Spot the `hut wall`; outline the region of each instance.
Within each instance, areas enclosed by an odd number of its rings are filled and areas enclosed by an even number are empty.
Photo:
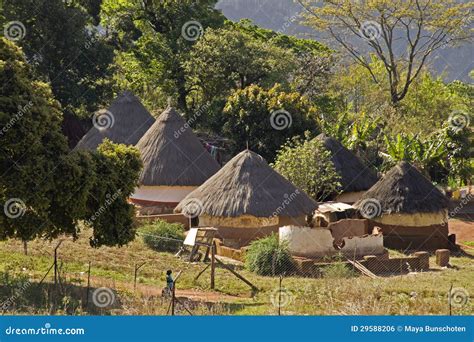
[[[428,226],[441,224],[447,221],[447,211],[443,210],[443,211],[432,213],[425,213],[403,214],[399,214],[395,213],[391,214],[385,214],[378,218],[374,219],[374,221],[387,225],[407,226],[414,227],[424,227]]]
[[[261,218],[250,215],[245,215],[237,217],[214,217],[206,215],[199,215],[199,226],[213,227],[218,229],[217,237],[222,239],[224,245],[236,248],[248,245],[252,241],[269,235],[273,233],[278,233],[279,227],[290,224],[304,225],[306,221],[306,217],[304,215],[297,217],[287,217],[283,216],[277,217]]]
[[[387,248],[402,249],[411,249],[434,250],[440,248],[445,248],[449,247],[449,243],[448,236],[449,234],[447,222],[447,212],[444,211],[431,214],[424,213],[412,214],[393,214],[385,215],[380,219],[370,221],[370,228],[377,227],[381,227],[384,237],[384,244]]]
[[[344,192],[338,195],[335,199],[335,201],[340,202],[351,204],[352,204],[358,201],[365,192],[366,191],[359,191],[357,192]]]

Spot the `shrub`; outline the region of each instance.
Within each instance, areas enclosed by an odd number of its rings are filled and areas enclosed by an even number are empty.
[[[178,250],[182,244],[184,240],[184,229],[182,225],[178,223],[170,223],[160,220],[159,220],[145,226],[140,229],[140,234],[142,235],[144,243],[153,250],[158,251],[163,251],[174,252]]]
[[[245,264],[247,269],[260,275],[272,276],[291,273],[294,269],[293,259],[290,254],[286,243],[279,243],[278,237],[275,233],[271,235],[255,241],[251,243],[245,254]]]

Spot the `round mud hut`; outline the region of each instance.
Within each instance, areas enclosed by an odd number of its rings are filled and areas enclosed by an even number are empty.
[[[142,104],[138,98],[128,91],[125,91],[116,98],[108,109],[97,112],[93,117],[93,126],[81,139],[77,144],[75,149],[90,150],[94,150],[107,138],[115,143],[121,143],[129,145],[135,145],[151,126],[155,121],[153,117]]]
[[[168,107],[158,118],[136,145],[140,152],[143,166],[139,181],[140,185],[130,199],[132,203],[137,205],[141,214],[158,214],[171,213],[176,206],[183,198],[202,184],[219,170],[220,166],[211,156],[194,134],[188,124],[174,108]]]
[[[233,158],[217,173],[185,198],[174,211],[186,213],[188,207],[197,208],[194,215],[199,215],[199,227],[213,227],[218,229],[218,235],[223,241],[224,245],[237,248],[247,245],[250,241],[274,232],[278,233],[278,228],[287,225],[295,225],[302,226],[306,225],[306,216],[312,213],[317,204],[304,192],[296,187],[285,178],[270,167],[263,157],[249,150],[245,150]]]
[[[401,162],[387,172],[385,176],[363,195],[359,201],[354,205],[364,217],[369,219],[371,228],[377,226],[381,228],[384,236],[384,245],[389,248],[409,250],[417,249],[432,250],[449,246],[447,218],[448,211],[448,198],[413,166],[407,162]]]
[[[378,180],[377,174],[362,162],[359,157],[345,147],[337,140],[324,134],[317,135],[317,137],[323,144],[326,149],[330,152],[332,161],[334,165],[336,172],[340,176],[341,192],[334,200],[334,201],[352,204],[356,202],[362,195],[366,191],[374,185]]]

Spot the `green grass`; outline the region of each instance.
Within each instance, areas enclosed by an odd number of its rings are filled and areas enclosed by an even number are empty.
[[[284,314],[304,314],[327,315],[352,314],[356,315],[389,314],[448,314],[447,293],[451,285],[464,288],[474,296],[474,257],[465,255],[451,258],[452,268],[435,270],[430,272],[374,279],[362,276],[352,277],[348,275],[317,279],[298,277],[283,278],[283,285],[289,298],[287,305],[281,309]],[[92,263],[91,271],[93,287],[107,286],[117,290],[121,305],[113,310],[98,312],[105,314],[166,314],[168,303],[158,296],[165,284],[165,271],[170,268],[176,273],[183,270],[177,286],[178,290],[194,290],[205,295],[210,293],[209,269],[195,282],[194,277],[205,267],[203,263],[188,263],[183,259],[176,258],[173,254],[156,252],[147,247],[140,238],[122,248],[103,247],[96,249],[90,247],[88,243],[89,232],[85,231],[77,241],[65,240],[58,251],[63,264],[62,270],[67,282],[78,286],[80,291],[84,291],[88,261]],[[275,314],[278,309],[272,305],[271,299],[278,287],[279,278],[259,276],[244,269],[238,271],[261,290],[252,298],[250,288],[225,269],[216,268],[216,292],[223,296],[218,304],[206,305],[206,298],[201,299],[202,303],[192,303],[193,313],[198,314],[248,314],[252,315]],[[0,243],[0,272],[7,271],[13,274],[25,274],[34,282],[38,282],[52,264],[54,247],[57,242],[35,241],[28,244],[29,256],[24,256],[21,241],[9,240]],[[474,309],[472,298],[465,306],[453,308],[453,314],[473,315]],[[134,264],[147,263],[140,269],[138,277],[139,290],[133,293]],[[37,313],[49,313],[45,308],[37,307],[26,311]],[[88,312],[77,309],[74,314],[87,314]],[[52,282],[51,273],[45,281]],[[434,256],[430,261],[434,266]],[[392,256],[398,255],[391,251]]]

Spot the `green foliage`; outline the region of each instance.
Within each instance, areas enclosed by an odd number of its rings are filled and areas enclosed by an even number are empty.
[[[269,236],[252,242],[245,253],[245,265],[247,269],[260,275],[269,276],[291,274],[294,270],[294,263],[287,246],[284,242],[279,243],[277,234],[273,234]]]
[[[231,152],[235,154],[244,149],[248,141],[249,148],[260,154],[269,161],[273,160],[277,150],[291,137],[304,134],[306,130],[314,134],[317,132],[316,115],[317,109],[310,103],[306,97],[294,92],[284,92],[278,84],[268,91],[256,85],[252,85],[244,89],[235,91],[229,98],[224,109],[225,123],[221,131],[235,142]]]
[[[22,47],[28,62],[32,67],[37,76],[42,80],[50,83],[54,96],[60,103],[67,117],[83,118],[89,117],[90,113],[96,111],[98,106],[112,97],[112,93],[109,81],[111,74],[110,65],[113,60],[113,49],[105,35],[99,33],[93,25],[93,19],[86,10],[75,1],[51,0],[46,1],[24,0],[4,0],[5,21],[21,21],[25,27],[25,37],[17,42]],[[77,142],[79,132],[70,131],[70,138]],[[91,4],[93,0],[89,0],[85,5],[98,6]]]
[[[93,227],[93,236],[91,239],[91,245],[97,247],[103,245],[111,246],[116,245],[123,245],[133,240],[135,236],[136,228],[133,221],[134,213],[134,206],[128,202],[129,196],[133,193],[136,186],[138,186],[138,178],[142,165],[138,150],[134,147],[129,146],[122,144],[117,145],[105,140],[98,148],[97,152],[93,154],[97,176],[96,181],[92,187],[88,201],[89,212],[85,218],[87,224]]]
[[[197,85],[202,91],[203,101],[210,101],[217,96],[225,98],[234,89],[242,89],[253,84],[264,86],[271,86],[275,83],[286,82],[288,73],[292,67],[293,59],[293,54],[268,42],[264,43],[254,38],[250,34],[237,31],[232,27],[214,29],[210,28],[206,30],[204,36],[196,43],[191,52],[190,58],[186,65],[190,85]]]
[[[177,106],[184,112],[188,112],[187,98],[191,90],[186,83],[186,74],[183,65],[189,58],[189,52],[196,41],[185,39],[182,33],[183,25],[192,21],[198,21],[203,28],[223,26],[224,18],[220,12],[215,9],[216,0],[204,0],[199,2],[192,0],[141,1],[127,0],[120,1],[112,0],[104,0],[102,7],[102,13],[103,23],[110,32],[119,48],[117,52],[115,82],[119,88],[127,88],[132,90],[147,102],[164,105],[167,95],[177,98]]]
[[[0,41],[0,77],[2,82],[0,96],[0,168],[3,174],[0,180],[0,204],[5,205],[14,198],[16,204],[10,208],[10,215],[7,209],[0,211],[0,239],[17,238],[27,241],[39,237],[54,238],[62,234],[77,236],[79,220],[85,220],[94,230],[91,242],[92,246],[109,245],[122,245],[134,239],[135,230],[133,226],[133,206],[126,201],[136,186],[141,165],[138,151],[133,147],[105,142],[94,152],[76,152],[68,153],[67,141],[60,128],[62,117],[58,101],[54,100],[48,84],[35,80],[31,67],[25,60],[19,48],[11,42],[3,38]]]
[[[169,223],[162,220],[159,220],[152,223],[141,228],[140,232],[143,238],[144,243],[153,250],[158,251],[176,252],[180,248],[185,237],[184,234],[184,230],[182,225],[178,223]]]
[[[308,136],[305,139],[295,138],[284,145],[278,152],[275,162],[273,166],[276,170],[299,188],[318,201],[326,200],[331,196],[338,193],[340,185],[340,178],[337,173],[331,160],[331,153],[325,149],[321,141],[314,139],[310,140]]]

